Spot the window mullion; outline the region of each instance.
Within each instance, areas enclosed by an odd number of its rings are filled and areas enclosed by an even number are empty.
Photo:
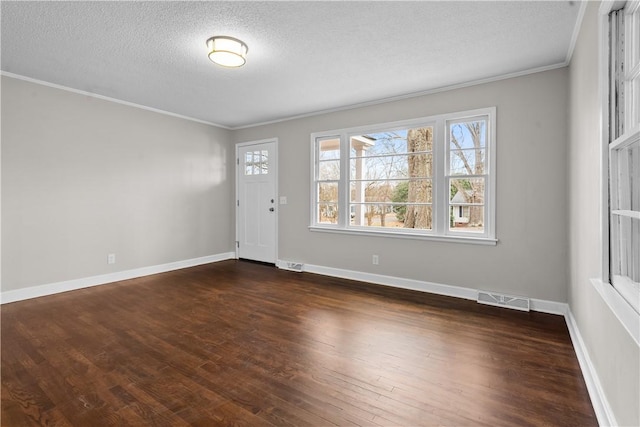
[[[318,181],[319,159],[319,145],[318,138],[311,137],[311,147],[312,155],[311,164],[313,173],[311,183],[311,203],[310,210],[311,224],[318,224],[319,220],[317,215],[318,199]]]
[[[445,168],[447,160],[446,157],[446,151],[447,141],[445,129],[445,120],[439,119],[436,123],[434,129],[433,157],[434,161],[433,176],[433,189],[434,193],[433,198],[435,207],[434,214],[434,233],[440,235],[444,235],[446,230],[448,214],[447,180],[445,176],[446,171]]]
[[[612,210],[612,215],[618,216],[622,216],[632,218],[639,219],[640,221],[640,211],[636,211],[627,209],[622,209],[624,210]]]
[[[637,30],[638,26],[635,22],[640,19],[640,2],[630,2],[625,8],[625,17],[626,26],[624,35],[625,39],[624,59],[625,63],[624,89],[626,106],[625,111],[625,123],[630,127],[636,124],[640,123],[640,112],[637,104],[639,96],[637,89],[633,86],[638,86],[637,80],[640,69],[640,58],[637,57],[640,50],[638,47],[638,37]]]
[[[488,133],[487,135],[488,141],[487,145],[485,174],[487,175],[487,182],[485,198],[485,210],[487,217],[485,220],[485,231],[489,237],[496,234],[495,225],[496,211],[497,207],[496,198],[497,191],[496,170],[497,165],[496,163],[497,143],[496,132],[497,134],[496,121],[496,113],[494,107],[493,114],[488,115]]]
[[[350,178],[350,156],[349,139],[347,134],[341,132],[340,137],[340,170],[339,193],[339,198],[338,209],[339,213],[338,220],[338,224],[340,228],[346,228],[349,224],[349,200]]]

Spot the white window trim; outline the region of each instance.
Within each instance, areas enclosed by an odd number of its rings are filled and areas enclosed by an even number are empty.
[[[313,231],[343,234],[413,239],[486,245],[496,245],[498,241],[496,237],[495,219],[496,201],[496,106],[480,109],[436,115],[427,117],[312,133],[310,138],[311,146],[311,174],[309,230]],[[350,226],[346,215],[340,215],[337,224],[320,224],[316,222],[316,182],[315,178],[316,164],[316,140],[328,137],[338,137],[341,141],[347,140],[350,136],[389,130],[433,125],[434,133],[434,145],[442,140],[445,136],[447,122],[473,118],[479,116],[488,116],[488,133],[486,163],[486,172],[488,179],[485,190],[485,231],[480,236],[469,233],[449,231],[445,220],[449,215],[435,215],[436,219],[433,230],[429,232],[406,229],[392,229]],[[443,147],[434,151],[433,177],[434,185],[433,206],[441,210],[448,208],[448,200],[446,194],[440,189],[444,188],[446,152]],[[349,157],[349,144],[341,144],[340,161],[339,206],[349,206],[349,193],[343,190],[348,185]]]
[[[591,279],[592,284],[616,317],[629,333],[636,343],[640,345],[640,316],[612,285],[609,280],[610,274],[609,260],[610,256],[609,221],[609,127],[609,95],[608,62],[609,44],[608,39],[609,31],[608,14],[623,2],[617,1],[603,1],[600,7],[598,27],[599,33],[599,50],[598,59],[599,65],[600,131],[600,208],[600,234],[601,240],[600,255],[601,265],[600,277]]]

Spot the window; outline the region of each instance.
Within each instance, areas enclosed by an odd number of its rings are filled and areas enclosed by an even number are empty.
[[[350,153],[349,160],[350,173],[349,182],[349,205],[351,213],[350,225],[366,227],[421,229],[432,230],[432,201],[433,197],[432,180],[432,160],[433,127],[426,126],[421,128],[392,130],[360,135],[349,136]]]
[[[448,147],[447,152],[447,175],[449,196],[450,218],[449,231],[467,231],[475,233],[483,233],[485,220],[485,202],[486,183],[488,178],[486,164],[488,121],[488,116],[475,119],[469,119],[447,122]],[[455,215],[456,207],[459,215]]]
[[[311,230],[372,234],[390,234],[396,236],[472,241],[495,244],[494,223],[494,195],[495,107],[473,111],[363,127],[316,133],[311,135],[313,159]]]
[[[317,223],[336,223],[338,216],[338,191],[340,176],[340,142],[339,137],[318,138],[318,161],[316,169],[317,196],[316,215]]]
[[[609,182],[609,268],[610,282],[635,310],[640,313],[640,1],[628,1],[622,9],[610,12],[608,17],[609,37],[609,126],[608,130]]]

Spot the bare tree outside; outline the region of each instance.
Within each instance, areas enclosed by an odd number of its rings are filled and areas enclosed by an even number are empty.
[[[398,178],[406,177],[407,169],[403,146],[405,139],[403,135],[397,132],[386,132],[375,135],[375,143],[373,148],[364,153],[366,159],[364,175],[366,179],[365,188],[365,216],[368,226],[373,226],[373,220],[377,215],[380,227],[387,227],[387,215],[393,211],[394,206],[390,205]],[[355,201],[353,195],[351,201]]]
[[[433,131],[431,127],[424,128],[409,129],[407,133],[407,146],[409,154],[408,159],[408,171],[409,179],[408,184],[407,205],[404,223],[404,228],[409,228],[432,229],[432,209],[430,205],[416,205],[413,203],[431,203],[432,199],[432,181],[423,178],[431,178],[433,162],[432,155]]]

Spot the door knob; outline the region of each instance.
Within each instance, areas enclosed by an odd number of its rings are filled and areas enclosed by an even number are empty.
[[[272,207],[268,210],[271,212],[274,212],[275,209]]]

